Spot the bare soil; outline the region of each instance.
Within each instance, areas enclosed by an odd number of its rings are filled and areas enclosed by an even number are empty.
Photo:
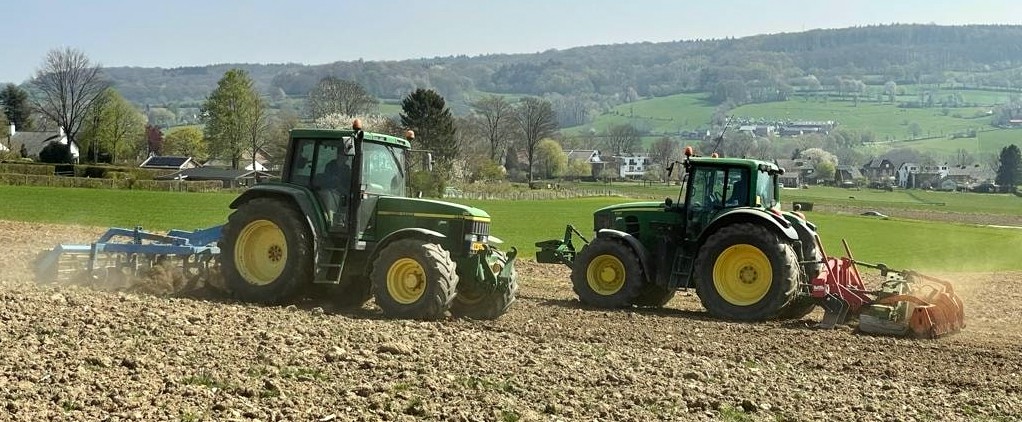
[[[932,341],[860,335],[849,329],[822,330],[811,328],[821,311],[802,321],[745,324],[708,319],[694,294],[682,293],[659,311],[597,310],[582,308],[570,289],[567,268],[519,262],[522,283],[519,298],[508,314],[496,321],[449,320],[434,322],[384,320],[373,304],[354,310],[335,310],[327,303],[304,300],[283,308],[246,305],[216,295],[185,297],[105,291],[78,286],[37,285],[29,265],[38,253],[60,242],[89,242],[103,229],[0,221],[0,325],[0,420],[507,420],[1016,420],[1022,417],[1022,272],[935,275],[954,280],[965,301],[968,327],[962,333]]]

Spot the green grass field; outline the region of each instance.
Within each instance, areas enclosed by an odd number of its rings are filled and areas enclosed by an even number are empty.
[[[879,141],[902,140],[912,138],[909,130],[911,123],[917,123],[921,129],[920,137],[945,136],[970,129],[982,129],[989,128],[990,118],[975,119],[950,117],[942,115],[940,109],[917,109],[899,108],[894,105],[862,102],[857,106],[851,101],[812,102],[795,99],[787,101],[744,105],[733,110],[732,114],[743,117],[790,120],[835,121],[839,123],[839,128],[845,128],[873,132]],[[953,111],[967,117],[984,111],[988,108],[959,108]]]
[[[889,145],[893,147],[908,147],[930,152],[938,156],[954,156],[959,149],[964,149],[974,155],[978,162],[984,163],[984,157],[992,154],[999,155],[1002,148],[1011,144],[1022,145],[1022,129],[1008,129],[1004,130],[996,130],[977,133],[977,138],[963,138],[953,139],[943,138],[914,141],[903,141]]]
[[[1002,229],[936,222],[900,220],[880,220],[855,216],[812,213],[810,218],[819,225],[825,246],[831,254],[840,254],[840,239],[848,239],[858,259],[865,261],[881,261],[894,266],[936,271],[1022,270],[1022,260],[1018,259],[1018,248],[1022,243],[1022,230]],[[169,193],[95,189],[48,188],[0,186],[0,219],[8,220],[100,226],[131,227],[138,225],[154,230],[203,228],[225,222],[230,211],[227,207],[236,194]],[[590,234],[592,225],[591,214],[595,209],[611,204],[630,201],[624,198],[587,198],[566,200],[522,201],[460,201],[488,211],[493,218],[491,232],[505,241],[507,246],[515,246],[528,258],[535,254],[534,242],[563,236],[565,224],[575,224],[583,234]],[[931,198],[945,199],[948,207],[966,207],[972,203],[974,210],[1018,215],[1018,198],[998,196],[976,197],[953,201],[941,196]],[[802,199],[839,202],[841,190],[810,190]],[[867,192],[859,195],[879,203],[902,204],[906,198]]]

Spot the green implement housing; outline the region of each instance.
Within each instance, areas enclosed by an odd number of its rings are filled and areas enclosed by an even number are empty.
[[[280,182],[259,183],[246,191],[229,206],[235,210],[222,230],[222,269],[228,289],[241,299],[264,303],[282,303],[310,285],[343,305],[361,305],[373,296],[385,315],[402,318],[435,319],[450,311],[453,315],[492,320],[504,314],[514,300],[517,287],[514,247],[506,252],[499,249],[500,240],[490,234],[490,216],[481,209],[447,202],[408,197],[406,182],[414,160],[428,166],[432,159],[427,152],[412,150],[409,140],[363,131],[356,125],[352,130],[292,129]]]

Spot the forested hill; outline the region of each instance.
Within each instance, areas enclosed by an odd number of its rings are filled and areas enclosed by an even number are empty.
[[[784,93],[796,89],[811,89],[819,84],[835,86],[842,80],[856,80],[865,84],[953,82],[967,86],[1016,89],[1022,85],[1022,26],[989,26],[885,25],[754,36],[746,38],[590,46],[528,54],[443,57],[397,61],[349,61],[318,65],[286,64],[226,64],[168,69],[154,68],[116,67],[104,69],[125,97],[135,103],[157,105],[194,104],[203,100],[226,70],[237,66],[249,72],[260,90],[275,99],[304,96],[321,78],[329,75],[356,81],[380,98],[400,98],[418,86],[434,88],[454,103],[482,92],[543,95],[555,101],[602,103],[686,92],[707,92],[724,102],[735,85],[750,92],[741,99],[757,102],[756,93]]]

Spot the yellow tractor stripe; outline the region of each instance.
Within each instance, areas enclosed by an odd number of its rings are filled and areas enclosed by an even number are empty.
[[[378,215],[405,216],[428,218],[437,218],[460,219],[483,222],[490,222],[490,217],[469,216],[453,214],[442,214],[420,213],[411,212],[389,211],[379,211]]]

